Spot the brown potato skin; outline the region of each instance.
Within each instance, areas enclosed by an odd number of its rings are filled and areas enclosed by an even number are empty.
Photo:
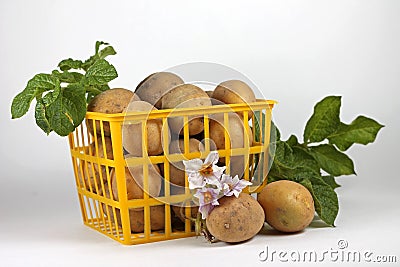
[[[225,149],[225,137],[224,132],[227,131],[230,139],[230,148],[244,148],[244,141],[247,136],[249,142],[249,146],[252,146],[253,138],[252,132],[250,128],[248,134],[246,133],[244,123],[240,116],[235,113],[229,113],[228,115],[229,129],[225,129],[224,124],[224,119],[223,114],[216,114],[210,117],[210,125],[209,123],[210,131],[210,137],[214,142],[218,150]],[[231,167],[230,174],[233,175],[237,175],[241,178],[244,173],[245,165],[245,156],[232,156],[230,166]],[[220,163],[225,163],[225,158],[220,158]],[[246,157],[246,161],[248,165],[248,157]]]
[[[305,187],[298,183],[286,180],[281,180],[267,184],[259,194],[257,199],[263,208],[265,213],[265,219],[267,223],[277,230],[284,232],[297,232],[302,230],[308,226],[311,222],[313,220],[315,211],[313,198],[309,191]]]
[[[191,108],[208,106],[212,106],[211,100],[207,94],[200,88],[194,85],[190,84],[183,84],[176,87],[165,94],[162,99],[162,109],[187,108]],[[189,122],[189,135],[195,135],[200,133],[204,130],[203,117],[201,116],[189,116],[188,120]],[[172,132],[178,134],[183,135],[183,117],[172,117],[168,120],[170,128]]]
[[[174,214],[183,222],[185,222],[185,207],[179,206],[171,206],[172,209]],[[199,207],[197,206],[193,203],[191,203],[191,205],[195,205],[190,207],[191,213],[191,218],[196,218],[197,216]]]
[[[123,127],[123,146],[128,153],[133,156],[142,157],[142,123],[128,124],[129,122],[125,120]],[[147,135],[147,155],[158,155],[163,153],[162,140],[162,119],[152,119],[146,121]],[[129,105],[125,110],[125,112],[146,112],[150,113],[152,110],[158,110],[149,103],[144,101],[132,101]]]
[[[105,91],[99,94],[91,100],[87,107],[87,111],[92,112],[106,113],[107,114],[122,113],[131,101],[138,101],[141,99],[131,91],[127,89],[121,88],[114,88]],[[104,136],[111,136],[109,122],[103,122]],[[86,120],[86,124],[89,131],[93,136],[94,134],[93,124],[92,120]],[[96,135],[101,135],[101,126],[99,121],[96,121]]]
[[[165,228],[165,205],[159,205],[157,206],[150,206],[150,225],[152,231],[161,230]],[[129,211],[129,215],[131,232],[137,233],[144,232],[144,210],[130,209]],[[117,223],[121,226],[121,217],[119,209],[115,209],[115,214],[117,219]],[[108,205],[108,211],[110,215],[112,221],[114,221],[114,216],[113,209]],[[104,214],[108,217],[105,204],[102,205]]]
[[[88,162],[83,160],[79,162],[78,172],[78,176],[81,186],[85,185],[84,186],[86,190],[90,190],[90,184],[93,192],[96,192],[96,182],[98,188],[102,189],[101,180],[102,179],[104,184],[108,183],[107,182],[107,169],[104,165],[99,167],[97,163]],[[88,147],[85,148],[85,154],[102,158],[113,159],[113,150],[111,140],[111,138],[107,137],[104,138],[105,147],[106,155],[104,152],[103,143],[101,137],[97,137],[97,142],[98,152],[96,152],[96,146],[95,142],[91,143]],[[108,170],[110,173],[113,168],[109,166]],[[82,180],[82,173],[84,178]]]
[[[165,225],[165,205],[159,205],[155,206],[150,206],[150,223],[152,231],[160,230],[164,229]],[[131,231],[137,233],[144,232],[144,212],[143,208],[139,208],[135,209],[129,209],[129,216]],[[113,208],[109,206],[102,202],[102,209],[103,213],[106,217],[110,215],[110,220],[115,223],[114,219],[114,215]],[[121,226],[121,217],[120,210],[115,207],[116,223]],[[111,196],[107,187],[106,186],[104,196],[110,198]],[[103,195],[102,191],[98,194]]]
[[[139,199],[143,198],[144,193],[143,186],[143,166],[134,166],[125,168],[125,175],[127,191],[127,199]],[[153,197],[157,197],[161,190],[161,185],[162,181],[159,169],[157,165],[149,165],[148,170],[149,195]],[[111,182],[112,192],[115,199],[119,201],[118,193],[118,189],[116,176],[114,170],[111,174]]]
[[[148,102],[154,106],[159,109],[161,108],[162,98],[168,91],[172,89],[178,85],[185,83],[179,76],[173,73],[169,72],[158,72],[152,74],[142,81],[136,88],[135,93],[143,100]]]
[[[216,87],[212,95],[213,99],[220,101],[226,104],[251,103],[256,102],[256,98],[254,93],[252,89],[244,82],[240,80],[229,80],[221,83]],[[253,113],[254,112],[249,112],[248,118],[250,119]],[[243,117],[242,112],[237,113]]]
[[[175,185],[183,187],[185,186],[185,169],[183,164],[180,160],[179,162],[176,162],[170,163],[170,182]],[[169,153],[172,154],[177,154],[184,153],[184,140],[182,139],[177,139],[179,140],[175,140],[170,143],[170,147]],[[190,137],[189,142],[189,152],[196,152],[205,151],[204,146],[201,142],[196,139]]]
[[[206,226],[210,233],[216,238],[224,242],[233,243],[245,241],[252,238],[260,231],[264,224],[264,211],[258,202],[248,194],[242,192],[237,199],[235,196],[226,197],[226,196],[218,200],[220,205],[215,207],[210,213],[206,219]]]

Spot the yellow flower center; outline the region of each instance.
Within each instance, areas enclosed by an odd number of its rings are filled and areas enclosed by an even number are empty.
[[[204,198],[204,202],[206,203],[210,203],[212,200],[212,194],[209,192],[204,192],[203,194]]]
[[[205,165],[204,163],[199,171],[202,176],[211,176],[213,172],[212,163],[205,163]]]

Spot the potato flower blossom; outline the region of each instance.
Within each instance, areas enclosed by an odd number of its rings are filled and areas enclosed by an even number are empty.
[[[219,205],[218,201],[220,190],[218,189],[208,187],[204,187],[200,189],[197,189],[197,192],[193,195],[199,199],[199,211],[202,215],[202,219],[206,219],[208,215],[216,205]]]
[[[219,159],[218,151],[211,151],[204,162],[200,159],[194,159],[182,162],[188,175],[189,189],[196,191],[193,196],[198,199],[199,209],[203,220],[207,218],[208,214],[213,210],[214,206],[219,205],[218,199],[221,197],[234,195],[238,197],[242,190],[247,186],[252,184],[251,182],[241,179],[237,175],[233,177],[224,173],[226,167],[220,167],[216,165]]]
[[[246,186],[251,185],[252,185],[252,183],[243,179],[239,179],[238,175],[234,176],[233,178],[229,175],[223,174],[221,178],[222,189],[224,196],[230,196],[235,195],[237,198],[241,192]]]
[[[188,174],[189,189],[201,188],[208,184],[218,186],[216,187],[221,189],[220,178],[224,171],[226,167],[219,167],[216,165],[219,159],[218,151],[211,151],[207,157],[204,162],[200,159],[194,159],[186,161],[182,161],[185,167],[185,170]]]

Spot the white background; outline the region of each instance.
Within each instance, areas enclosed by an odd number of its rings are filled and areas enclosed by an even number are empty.
[[[118,264],[142,266],[245,266],[271,266],[271,262],[259,262],[258,255],[267,245],[272,251],[314,250],[321,253],[325,250],[338,249],[337,243],[341,238],[349,243],[348,250],[370,251],[377,255],[396,255],[398,263],[400,259],[400,232],[397,228],[400,222],[398,160],[400,128],[399,122],[400,56],[400,1],[369,1],[206,1],[43,1],[1,0],[0,5],[0,74],[1,80],[0,115],[0,165],[0,258],[2,266],[114,266]],[[386,126],[372,145],[351,147],[349,154],[355,161],[357,176],[340,177],[341,188],[337,190],[340,201],[340,211],[335,228],[323,227],[316,223],[299,234],[281,235],[267,228],[262,234],[246,243],[235,245],[220,243],[210,245],[201,238],[192,238],[134,246],[123,246],[82,225],[67,140],[52,134],[48,137],[35,126],[32,109],[23,119],[11,121],[10,105],[13,98],[35,73],[52,71],[61,59],[69,57],[83,59],[92,54],[96,39],[110,42],[119,53],[109,59],[117,68],[119,76],[111,85],[133,89],[147,75],[179,64],[200,61],[213,62],[229,66],[247,75],[260,89],[266,98],[278,100],[278,104],[274,110],[274,118],[285,138],[294,133],[300,136],[314,104],[325,96],[333,94],[342,96],[342,117],[347,123],[360,114],[370,116]],[[274,263],[280,266],[287,265],[275,259]],[[383,265],[371,263],[367,266]],[[384,266],[397,266],[388,263]]]

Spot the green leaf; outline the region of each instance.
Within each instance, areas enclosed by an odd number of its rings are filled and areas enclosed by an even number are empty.
[[[55,132],[61,136],[65,136],[74,130],[77,126],[81,124],[86,114],[86,108],[85,91],[84,87],[80,84],[71,84],[67,87],[62,89],[61,93],[57,99],[52,104],[48,106],[47,111],[47,116],[49,119],[49,123],[51,127]]]
[[[288,145],[292,147],[295,146],[299,145],[299,143],[297,137],[295,135],[291,135],[287,141],[286,141]]]
[[[52,130],[47,117],[46,114],[45,104],[42,101],[42,99],[38,98],[36,103],[35,112],[35,116],[36,124],[48,135]]]
[[[330,185],[326,184],[323,180],[318,177],[315,177],[310,179],[304,179],[303,181],[299,182],[308,189],[312,195],[314,200],[315,209],[320,219],[330,226],[334,226],[334,222],[337,216],[339,210],[339,206],[338,199],[337,195]]]
[[[112,46],[107,46],[98,53],[100,59],[104,59],[106,57],[110,55],[115,55],[116,53],[116,52]]]
[[[345,154],[337,150],[333,145],[327,144],[322,144],[322,145],[311,147],[310,150],[311,154],[315,159],[323,170],[330,174],[334,176],[348,175],[355,174],[353,161]]]
[[[312,173],[315,175],[320,175],[320,166],[316,160],[314,158],[309,152],[310,151],[297,147],[293,147],[292,146],[294,167],[300,169],[307,170],[307,171]]]
[[[95,90],[91,91],[87,88],[87,93],[86,102],[89,103],[95,96],[104,91],[110,89],[110,87],[106,84],[102,85],[98,85],[91,87],[94,88],[99,91],[97,93]]]
[[[108,45],[108,43],[103,41],[96,41],[95,48],[95,54],[98,54],[99,50],[101,45]]]
[[[339,117],[341,102],[341,96],[328,96],[316,104],[314,108],[314,112],[308,121],[305,128],[304,133],[304,142],[319,142],[323,140],[335,131],[339,125],[340,121]]]
[[[85,75],[86,81],[88,85],[100,85],[105,84],[116,78],[118,76],[116,71],[113,65],[112,65],[105,60],[103,59],[99,59],[101,60],[96,61],[93,65],[89,67]]]
[[[81,69],[82,67],[83,62],[80,60],[75,60],[71,58],[67,58],[69,59],[62,60],[58,65],[59,68],[63,71],[67,71],[71,69]]]
[[[57,96],[60,90],[60,81],[56,78],[49,74],[45,74],[41,73],[36,75],[30,80],[29,80],[27,85],[25,89],[16,96],[13,100],[11,107],[12,119],[19,118],[26,114],[29,109],[31,103],[33,99],[37,96],[41,96],[45,91],[54,90],[52,95]]]
[[[261,142],[261,138],[260,137],[262,133],[263,138],[265,135],[265,127],[264,129],[265,124],[266,118],[264,113],[260,111],[256,111],[254,112],[255,116],[254,124],[255,134],[255,141],[257,142]],[[280,140],[280,134],[279,130],[273,121],[271,121],[270,128],[270,142],[272,142]],[[261,124],[263,128],[261,131],[260,128],[260,124]],[[264,142],[264,137],[263,139],[262,137],[262,142]]]
[[[335,178],[334,176],[328,175],[327,176],[323,176],[321,177],[323,181],[332,187],[332,189],[336,189],[336,188],[340,187],[340,185],[336,183]]]
[[[372,142],[374,142],[379,131],[384,126],[380,124],[373,119],[362,116],[358,116],[352,123],[348,125],[343,123],[341,123],[337,131],[330,135],[328,138],[331,143],[337,146],[340,150],[345,151],[355,143],[360,144],[366,145]]]
[[[277,141],[276,144],[276,148],[274,158],[274,163],[280,166],[287,168],[293,168],[293,151],[292,149],[286,142],[282,141]]]
[[[84,76],[84,75],[78,72],[70,72],[66,71],[60,72],[57,70],[53,70],[52,74],[60,80],[60,82],[71,83],[76,83],[81,81]]]

